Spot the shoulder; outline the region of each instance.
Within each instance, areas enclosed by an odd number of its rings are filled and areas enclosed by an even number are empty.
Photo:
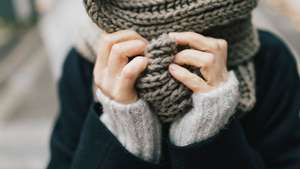
[[[68,102],[66,103],[70,103],[72,100],[72,105],[76,105],[85,109],[87,108],[92,100],[93,97],[92,92],[92,82],[93,78],[92,74],[93,70],[93,64],[82,57],[81,56],[76,49],[72,48],[68,53],[63,65],[62,72],[58,85],[58,89],[60,100],[63,103]]]
[[[266,131],[261,129],[271,130],[275,127],[283,124],[282,120],[288,118],[293,119],[297,119],[300,107],[300,81],[296,59],[287,45],[281,38],[270,32],[261,31],[259,32],[261,47],[254,60],[255,64],[256,78],[256,98],[257,100],[256,105],[252,112],[249,112],[247,118],[245,118],[247,128],[251,131],[248,134],[253,135],[260,133],[265,133]],[[252,132],[253,129],[256,132]]]
[[[300,80],[297,68],[297,65],[295,57],[286,44],[281,38],[270,32],[261,31],[259,32],[261,47],[254,59],[256,75],[256,104],[253,110],[250,112],[242,119],[245,130],[251,142],[263,137],[268,133],[282,126],[293,128],[297,128],[299,123],[300,97]],[[282,131],[288,133],[287,130]]]
[[[87,60],[83,58],[80,54],[76,49],[72,48],[67,55],[63,65],[62,74],[60,78],[62,80],[68,81],[72,81],[74,84],[75,85],[81,85],[85,86],[89,85],[92,81],[93,64]]]
[[[260,49],[255,58],[255,63],[257,71],[260,72],[264,70],[267,67],[269,71],[271,70],[276,72],[280,72],[283,70],[287,69],[291,66],[294,68],[298,67],[297,66],[296,59],[287,45],[280,37],[270,32],[264,31],[259,31],[259,38],[261,45]]]
[[[61,78],[67,78],[65,77],[72,78],[74,79],[72,80],[83,78],[88,78],[93,75],[92,74],[93,64],[87,60],[83,58],[80,54],[76,49],[72,48],[68,53],[64,62],[63,67]]]
[[[270,90],[270,87],[291,87],[297,83],[299,83],[299,76],[297,68],[297,64],[295,56],[292,53],[290,49],[284,41],[279,37],[272,33],[264,31],[259,31],[259,36],[261,44],[260,50],[255,57],[255,63],[256,75],[257,83],[256,83],[258,90],[259,94],[263,94]],[[279,92],[280,90],[276,91]]]

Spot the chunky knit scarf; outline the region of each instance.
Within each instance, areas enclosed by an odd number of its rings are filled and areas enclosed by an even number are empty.
[[[93,22],[98,26],[97,28],[93,25],[86,29],[87,34],[82,36],[82,41],[78,41],[77,47],[82,54],[91,61],[95,61],[98,35],[103,31],[110,33],[120,30],[127,29],[133,29],[147,39],[151,41],[145,52],[145,56],[153,59],[137,82],[136,87],[139,96],[148,102],[150,106],[159,116],[163,122],[170,122],[186,113],[192,106],[191,91],[170,76],[168,72],[168,66],[173,60],[175,54],[185,48],[177,46],[174,40],[165,33],[174,32],[193,31],[210,37],[226,39],[229,45],[228,56],[228,68],[234,71],[240,83],[240,90],[241,96],[237,109],[240,115],[251,110],[254,106],[256,101],[255,94],[255,74],[254,70],[253,57],[258,50],[260,45],[258,40],[257,31],[252,24],[251,19],[251,11],[257,6],[257,0],[84,0],[84,5]],[[197,73],[193,67],[187,67],[192,71]]]

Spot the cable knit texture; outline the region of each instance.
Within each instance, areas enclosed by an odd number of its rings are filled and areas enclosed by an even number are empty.
[[[142,98],[148,102],[152,110],[159,116],[162,121],[171,121],[176,118],[180,116],[192,108],[191,91],[181,83],[175,80],[169,72],[168,67],[173,61],[176,53],[178,49],[177,48],[175,40],[171,38],[166,34],[163,34],[157,39],[152,40],[150,44],[146,49],[145,56],[151,59],[150,63],[145,70],[143,75],[137,79],[136,86],[137,92],[140,98]]]
[[[149,107],[146,102],[141,99],[133,103],[129,104],[122,104],[115,101],[104,95],[99,88],[96,92],[97,97],[103,107],[103,113],[100,118],[100,119],[107,127],[118,139],[123,146],[130,152],[136,156],[150,162],[157,163],[159,162],[161,150],[161,127],[158,119],[156,115],[151,112]]]
[[[171,32],[181,32],[190,31],[202,34],[211,37],[225,39],[229,44],[227,65],[229,69],[235,71],[240,84],[239,88],[241,95],[237,108],[242,115],[251,110],[254,106],[256,101],[255,94],[255,75],[253,61],[253,57],[258,51],[260,44],[258,40],[257,31],[254,27],[251,21],[251,13],[257,4],[257,0],[153,0],[83,0],[86,9],[88,14],[94,23],[101,29],[109,33],[121,30],[128,29],[133,29],[151,42],[144,56],[156,58],[154,62],[148,66],[147,70],[137,82],[137,92],[141,98],[148,102],[150,107],[155,110],[162,122],[170,122],[182,116],[192,108],[191,93],[169,75],[166,68],[172,61],[173,56],[176,52],[180,52],[169,37],[163,34]],[[80,43],[90,46],[82,49],[86,49],[93,50],[90,52],[83,50],[82,55],[94,62],[99,48],[92,38],[87,38],[85,43]],[[95,31],[95,36],[88,36],[95,38],[100,38]]]
[[[205,140],[210,137],[214,136],[218,132],[227,124],[230,118],[234,114],[238,101],[239,97],[238,82],[234,73],[235,72],[230,72],[227,81],[220,85],[215,89],[209,92],[205,93],[194,93],[192,96],[194,107],[186,114],[181,118],[173,122],[170,128],[170,139],[172,143],[178,146],[184,146]]]

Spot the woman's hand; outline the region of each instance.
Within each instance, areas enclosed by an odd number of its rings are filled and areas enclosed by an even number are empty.
[[[228,74],[226,65],[227,59],[227,42],[222,39],[216,39],[208,37],[192,32],[173,32],[168,35],[176,40],[177,45],[188,45],[193,49],[186,49],[176,54],[174,61],[177,64],[171,64],[169,67],[169,71],[174,78],[181,82],[195,93],[202,93],[210,91],[217,87],[221,83],[227,80]],[[179,65],[191,65],[199,68],[203,78],[191,72],[185,68]]]
[[[102,104],[102,112],[100,119],[118,140],[129,152],[145,161],[158,163],[160,158],[161,142],[161,127],[158,118],[151,110],[146,102],[142,99],[138,99],[134,86],[137,78],[146,67],[148,63],[148,59],[142,56],[148,43],[146,40],[137,33],[131,30],[124,30],[105,35],[100,40],[100,51],[98,54],[94,70],[94,80],[98,89],[96,93],[98,101]],[[134,58],[129,62],[129,58]]]
[[[142,37],[137,33],[131,30],[124,30],[113,33],[103,35],[103,38],[100,39],[99,46],[100,51],[98,53],[97,58],[94,69],[94,81],[97,87],[106,95],[112,99],[116,101],[124,104],[128,104],[137,101],[137,95],[134,86],[136,80],[139,75],[146,67],[148,63],[148,59],[142,56],[147,45],[147,40]],[[128,57],[134,57],[129,63],[128,62]]]
[[[199,34],[191,32],[185,32],[181,33],[170,33],[170,36],[173,37],[178,45],[188,45],[193,49],[187,49],[177,53],[174,60],[175,64],[169,65],[169,70],[173,77],[180,81],[194,92],[192,95],[193,103],[193,108],[187,113],[183,117],[179,118],[172,123],[170,129],[170,135],[169,135],[171,142],[178,146],[185,146],[205,140],[217,134],[225,126],[236,111],[235,111],[239,98],[239,84],[233,71],[228,72],[226,67],[227,55],[227,41],[203,36]],[[191,65],[200,69],[201,77],[191,72],[180,65]]]

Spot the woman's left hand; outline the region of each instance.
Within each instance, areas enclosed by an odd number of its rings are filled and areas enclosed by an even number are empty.
[[[177,45],[187,45],[191,47],[191,49],[186,49],[180,52],[175,55],[174,64],[169,65],[169,71],[172,76],[190,89],[195,93],[201,93],[208,92],[214,89],[221,83],[227,80],[228,74],[226,65],[227,59],[227,52],[228,46],[226,41],[222,39],[215,39],[210,37],[206,37],[202,35],[192,32],[173,32],[168,35],[176,40]],[[199,68],[203,78],[191,72],[187,69],[180,65],[191,65]]]

